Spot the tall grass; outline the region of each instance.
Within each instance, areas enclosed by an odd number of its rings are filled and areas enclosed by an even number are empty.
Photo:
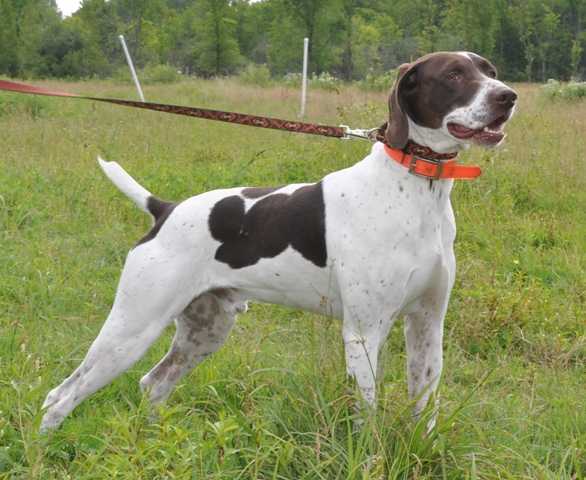
[[[0,115],[0,273],[0,478],[77,479],[91,478],[362,479],[578,479],[586,476],[586,294],[586,172],[586,104],[541,102],[537,87],[520,85],[520,111],[510,124],[508,141],[500,150],[465,152],[463,161],[482,165],[485,174],[477,181],[458,183],[452,195],[459,228],[457,245],[458,275],[446,322],[445,361],[438,428],[430,437],[422,435],[425,419],[413,424],[405,383],[405,354],[400,324],[393,329],[381,360],[387,366],[379,387],[380,402],[376,411],[362,416],[363,428],[355,429],[355,390],[346,383],[339,321],[277,306],[255,304],[238,322],[226,346],[183,380],[165,407],[152,412],[138,390],[138,379],[166,352],[172,332],[167,332],[135,367],[80,406],[54,435],[39,437],[40,406],[46,393],[78,365],[108,312],[126,252],[148,227],[148,220],[104,178],[94,161],[98,153],[119,162],[148,188],[164,198],[179,199],[214,188],[240,184],[267,185],[316,180],[328,172],[351,165],[368,153],[369,144],[307,137],[215,123],[74,100],[46,99],[42,116],[20,106]],[[298,92],[278,85],[262,89],[223,79],[147,86],[145,94],[151,100],[296,118]],[[377,126],[385,119],[386,95],[344,87],[337,92],[310,91],[309,120],[363,127]],[[102,81],[53,86],[84,93],[134,98],[133,88]],[[14,95],[1,95],[1,102],[25,102]]]

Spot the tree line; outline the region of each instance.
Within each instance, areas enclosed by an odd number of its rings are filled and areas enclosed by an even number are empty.
[[[517,81],[545,81],[549,79],[583,78],[586,73],[586,33],[582,30],[586,17],[586,0],[263,0],[251,3],[247,0],[84,0],[81,7],[72,17],[62,18],[53,0],[0,0],[0,74],[22,77],[108,77],[125,64],[117,35],[124,34],[135,63],[139,66],[167,64],[190,74],[213,76],[233,74],[249,64],[265,64],[275,77],[301,69],[303,36],[310,38],[310,72],[317,74],[326,72],[345,80],[361,79],[368,75],[379,75],[425,53],[440,50],[469,50],[486,56],[499,67],[501,78]]]

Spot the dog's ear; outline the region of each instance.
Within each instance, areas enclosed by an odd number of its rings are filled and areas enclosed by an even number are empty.
[[[385,142],[393,148],[402,149],[407,143],[409,135],[409,126],[407,116],[403,110],[400,99],[401,94],[404,89],[413,87],[416,83],[416,64],[410,64],[406,63],[401,65],[398,69],[397,76],[389,97],[389,106],[390,114],[385,133]]]

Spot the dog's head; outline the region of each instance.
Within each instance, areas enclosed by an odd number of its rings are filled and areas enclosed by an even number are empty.
[[[506,137],[502,129],[513,113],[517,97],[516,92],[498,80],[496,68],[486,59],[473,53],[463,52],[439,52],[424,56],[412,63],[401,65],[389,99],[390,116],[385,134],[386,143],[395,148],[403,148],[409,139],[438,151],[449,151],[472,143],[489,147],[498,145]]]

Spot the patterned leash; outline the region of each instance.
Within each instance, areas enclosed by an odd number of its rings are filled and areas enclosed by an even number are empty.
[[[201,108],[146,102],[78,95],[66,92],[51,90],[27,84],[0,80],[0,90],[26,94],[74,98],[96,101],[181,115],[256,127],[265,128],[344,139],[356,138],[376,141],[383,138],[379,128],[367,129],[352,129],[346,125],[332,126],[311,123],[292,121],[275,118]]]

